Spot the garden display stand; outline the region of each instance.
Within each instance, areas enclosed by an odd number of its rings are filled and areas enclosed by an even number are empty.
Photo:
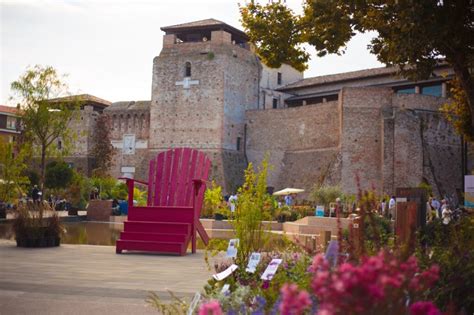
[[[128,189],[128,218],[124,223],[124,229],[116,243],[116,252],[120,253],[124,250],[144,251],[173,254],[185,255],[190,241],[192,244],[192,253],[196,252],[196,232],[198,232],[203,242],[207,245],[209,238],[199,219],[211,162],[204,153],[190,148],[176,148],[159,154],[150,161],[148,182],[125,178]],[[148,186],[148,193],[147,206],[133,206],[133,191],[135,182]]]

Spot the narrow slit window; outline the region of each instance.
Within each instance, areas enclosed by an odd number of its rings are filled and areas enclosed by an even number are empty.
[[[241,137],[237,137],[237,141],[236,146],[237,151],[240,151],[241,147]]]
[[[191,64],[190,62],[186,62],[185,67],[185,77],[191,77]]]

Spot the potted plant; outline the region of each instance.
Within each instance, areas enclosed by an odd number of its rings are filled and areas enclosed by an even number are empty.
[[[27,204],[29,205],[19,204],[13,224],[13,228],[18,248],[19,247],[46,247],[59,246],[61,233],[64,231],[58,216],[55,212],[51,211],[52,216],[44,217],[44,211],[48,206],[44,204]]]

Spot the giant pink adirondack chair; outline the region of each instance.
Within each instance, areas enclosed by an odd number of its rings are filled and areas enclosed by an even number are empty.
[[[192,242],[192,253],[196,252],[196,230],[203,241],[207,245],[209,238],[199,219],[210,166],[210,160],[204,153],[188,148],[178,148],[157,154],[156,158],[150,161],[148,182],[125,178],[128,189],[128,219],[124,223],[124,229],[116,243],[116,252],[120,253],[124,250],[149,251],[154,252],[185,255],[190,241]],[[133,190],[135,182],[148,186],[148,195],[147,206],[133,206]]]

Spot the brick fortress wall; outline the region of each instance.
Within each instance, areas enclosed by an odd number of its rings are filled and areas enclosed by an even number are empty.
[[[433,187],[433,192],[438,196],[453,193],[461,187],[461,149],[460,138],[437,110],[447,99],[420,95],[402,95],[394,93],[388,88],[343,88],[339,95],[339,101],[292,108],[261,111],[250,111],[246,112],[247,132],[246,150],[249,161],[258,164],[263,158],[265,153],[269,153],[272,170],[269,176],[269,185],[279,189],[290,187],[304,188],[308,191],[316,184],[339,184],[346,193],[356,194],[359,189],[374,189],[381,193],[393,194],[396,187],[416,187],[424,180]]]
[[[339,122],[339,102],[328,102],[322,104],[282,109],[274,109],[262,111],[250,111],[246,112],[247,132],[247,146],[246,150],[249,161],[258,166],[267,152],[269,156],[269,161],[273,168],[270,172],[268,179],[269,186],[279,189],[287,187],[293,187],[309,189],[318,182],[329,184],[339,183],[340,179],[339,158],[339,139],[340,135]]]

